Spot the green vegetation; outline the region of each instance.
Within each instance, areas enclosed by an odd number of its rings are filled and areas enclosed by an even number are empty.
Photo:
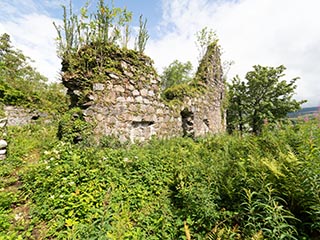
[[[164,90],[171,87],[179,84],[186,83],[190,82],[192,79],[191,73],[192,69],[192,65],[190,61],[183,63],[177,60],[175,60],[167,67],[165,67],[161,76],[161,86]]]
[[[132,73],[132,80],[140,81],[144,85],[149,84],[151,79],[145,79],[143,80],[139,77],[145,73],[153,73],[155,77],[157,75],[152,65],[152,60],[148,57],[130,49],[121,49],[114,45],[105,45],[98,49],[94,45],[90,46],[83,46],[78,52],[70,54],[68,59],[64,59],[62,63],[62,70],[63,72],[62,76],[63,84],[69,89],[80,90],[80,94],[76,95],[72,94],[71,90],[71,106],[80,106],[83,104],[88,102],[88,97],[92,90],[92,84],[105,81],[111,73],[120,77],[125,76],[128,72]],[[134,68],[127,69],[123,64],[133,66]]]
[[[216,32],[211,29],[209,29],[206,27],[204,27],[204,28],[197,32],[196,35],[196,42],[195,42],[199,52],[199,62],[202,60],[206,53],[209,46],[213,44],[216,45],[218,44],[218,38]]]
[[[194,140],[181,138],[176,138],[169,140],[154,140],[144,145],[130,145],[106,144],[94,147],[80,143],[75,145],[56,139],[55,134],[57,127],[43,124],[9,128],[9,153],[7,159],[1,162],[0,239],[46,238],[59,239],[185,239],[188,234],[194,239],[312,239],[320,234],[320,163],[319,159],[320,147],[319,117],[314,120],[306,122],[302,121],[294,125],[290,124],[265,125],[259,136],[223,135]]]
[[[8,127],[6,139],[8,143],[6,160],[0,160],[0,239],[193,239],[241,239],[246,240],[269,239],[318,239],[320,235],[320,121],[319,114],[307,121],[278,122],[289,111],[297,109],[301,103],[291,99],[295,85],[295,78],[289,84],[279,80],[283,75],[284,67],[273,68],[254,66],[255,70],[247,74],[247,83],[236,78],[230,88],[229,127],[233,130],[245,131],[251,128],[255,134],[224,134],[195,139],[188,138],[154,139],[144,144],[125,144],[112,137],[104,137],[98,146],[91,138],[91,125],[84,121],[81,109],[76,108],[66,111],[66,102],[60,84],[46,85],[45,79],[27,64],[27,58],[19,51],[12,49],[8,35],[2,35],[0,40],[0,103],[39,108],[66,114],[48,123],[43,122],[17,127]],[[143,54],[127,49],[130,13],[103,5],[105,1],[99,1],[96,15],[88,15],[86,7],[82,9],[80,21],[70,8],[69,18],[64,7],[64,27],[56,26],[59,36],[59,51],[63,60],[64,84],[76,84],[69,89],[84,89],[84,98],[90,89],[92,75],[96,81],[110,74],[124,74],[125,67],[121,66],[121,59],[143,71],[153,71],[151,65],[142,66]],[[171,65],[169,84],[163,94],[168,101],[182,101],[185,96],[200,94],[208,71],[212,73],[212,63],[203,61],[194,80],[183,79],[189,71],[188,63]],[[220,49],[216,41],[211,41],[213,35],[203,30],[200,35],[201,46],[207,45],[209,53]],[[139,51],[144,49],[147,36],[145,22],[140,18],[141,35]],[[116,43],[121,39],[120,30],[125,27],[124,45],[122,50]],[[68,79],[79,79],[75,83]],[[219,68],[216,74],[222,74]]]
[[[188,96],[190,97],[194,97],[198,96],[206,90],[202,87],[191,81],[190,82],[177,84],[170,87],[166,89],[162,92],[162,96],[165,101],[169,103],[173,103],[172,106],[183,103],[184,98]]]
[[[176,60],[167,67],[165,68],[161,77],[161,83],[163,91],[162,96],[164,100],[173,105],[176,104],[182,103],[185,96],[196,97],[208,90],[211,91],[215,91],[215,89],[207,89],[207,87],[211,85],[208,81],[215,81],[219,82],[223,77],[223,72],[220,61],[220,47],[217,36],[214,31],[204,28],[196,34],[197,39],[196,44],[199,51],[199,61],[200,63],[194,76],[191,76],[192,66],[190,62],[183,63]]]
[[[95,13],[88,13],[89,2],[88,1],[81,10],[80,16],[74,13],[72,7],[72,2],[70,1],[69,7],[63,6],[63,25],[61,26],[54,24],[58,34],[57,40],[58,48],[58,56],[64,60],[68,60],[70,54],[76,53],[81,48],[85,46],[91,46],[98,49],[107,45],[114,45],[118,47],[122,44],[122,48],[127,48],[130,36],[130,30],[129,25],[132,19],[132,13],[126,9],[116,8],[112,0],[107,3],[103,0],[99,0],[97,4]],[[149,39],[146,27],[146,20],[142,21],[142,16],[140,16],[140,27],[136,43],[137,49],[141,54],[144,50],[148,37]]]
[[[81,10],[80,17],[73,12],[71,1],[69,7],[63,6],[63,25],[61,26],[54,24],[58,34],[57,40],[58,50],[58,55],[62,60],[62,82],[70,91],[71,103],[71,107],[80,106],[88,102],[88,97],[92,90],[92,85],[95,83],[105,81],[109,75],[118,76],[132,75],[132,79],[139,81],[142,73],[148,72],[156,73],[152,66],[152,60],[143,54],[149,36],[146,27],[147,20],[143,20],[142,14],[140,17],[140,25],[139,32],[136,38],[135,50],[129,49],[128,46],[131,31],[129,25],[132,18],[132,13],[124,9],[114,7],[113,0],[107,3],[103,0],[99,0],[96,7],[96,11],[92,13],[88,12],[89,6],[88,2]],[[134,68],[126,68],[128,64]],[[141,84],[146,84],[147,79]],[[77,94],[73,94],[76,89]]]
[[[67,142],[70,142],[75,144],[81,141],[85,140],[89,140],[89,136],[93,135],[92,134],[92,125],[84,120],[83,111],[79,108],[73,108],[64,113],[59,122],[57,136],[60,140]]]
[[[55,114],[65,111],[67,108],[67,99],[62,85],[57,83],[47,84],[47,79],[34,69],[30,64],[30,59],[24,55],[21,51],[14,49],[11,45],[10,37],[7,33],[0,36],[0,101],[1,105],[14,105],[28,107]]]
[[[167,102],[172,104],[173,107],[176,104],[182,103],[184,98],[187,96],[194,97],[200,94],[203,89],[195,83],[194,78],[191,76],[192,66],[191,62],[183,63],[175,59],[169,66],[165,68],[162,75],[160,76],[161,78],[162,98]]]
[[[254,71],[247,72],[246,79],[248,81],[241,81],[239,77],[235,77],[229,87],[229,105],[227,115],[228,130],[231,132],[238,129],[241,132],[250,131],[256,134],[261,131],[264,121],[273,122],[286,117],[288,113],[293,112],[299,109],[301,104],[305,102],[292,99],[296,87],[295,83],[298,78],[294,78],[288,83],[280,78],[285,77],[284,70],[286,69],[283,65],[275,68],[271,67],[263,67],[258,65],[254,67]]]
[[[140,51],[138,52],[143,53],[145,49],[147,41],[149,38],[148,32],[146,27],[147,21],[147,19],[146,18],[143,22],[143,17],[144,16],[140,15],[139,22],[139,33],[136,39],[135,46],[135,50]]]

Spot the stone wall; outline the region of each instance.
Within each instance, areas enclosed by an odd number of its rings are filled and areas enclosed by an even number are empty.
[[[7,120],[7,125],[10,126],[19,126],[29,124],[33,122],[43,115],[36,110],[33,110],[18,106],[4,106],[4,110]]]
[[[144,141],[154,136],[162,138],[181,135],[198,137],[211,133],[217,133],[225,130],[225,119],[222,104],[224,96],[224,85],[222,79],[219,48],[213,45],[208,51],[199,67],[196,78],[202,89],[202,93],[192,94],[186,94],[179,101],[175,99],[165,100],[161,97],[160,80],[152,66],[152,59],[130,50],[122,51],[111,48],[106,49],[108,58],[83,70],[86,59],[102,58],[101,56],[89,55],[93,52],[86,49],[81,50],[74,58],[78,58],[77,63],[71,66],[71,62],[63,62],[63,83],[68,89],[68,93],[71,97],[72,105],[82,108],[86,121],[93,123],[95,136],[99,138],[105,135],[118,137],[122,142],[129,141]]]

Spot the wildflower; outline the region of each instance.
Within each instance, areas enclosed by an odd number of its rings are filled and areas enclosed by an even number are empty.
[[[59,151],[55,149],[54,148],[53,153],[58,154],[59,152]]]
[[[15,221],[17,221],[22,218],[23,213],[22,215],[22,213],[19,213],[15,214],[15,218],[14,216]]]

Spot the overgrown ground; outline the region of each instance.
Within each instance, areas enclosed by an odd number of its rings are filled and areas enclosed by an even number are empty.
[[[0,175],[0,239],[189,239],[269,239],[319,239],[320,233],[320,131],[319,120],[310,120],[295,124],[280,124],[276,126],[266,126],[262,134],[258,136],[219,135],[195,140],[184,138],[176,138],[169,140],[154,140],[144,145],[124,146],[107,137],[100,146],[90,146],[90,141],[75,145],[56,140],[56,125],[39,124],[7,129],[9,146],[7,159],[1,162]]]

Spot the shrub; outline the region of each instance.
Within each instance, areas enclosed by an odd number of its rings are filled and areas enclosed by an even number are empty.
[[[59,125],[57,135],[60,140],[68,142],[77,143],[78,143],[84,140],[88,140],[89,136],[93,135],[92,134],[92,125],[89,123],[85,121],[82,110],[79,108],[72,108],[63,115],[59,123]]]

